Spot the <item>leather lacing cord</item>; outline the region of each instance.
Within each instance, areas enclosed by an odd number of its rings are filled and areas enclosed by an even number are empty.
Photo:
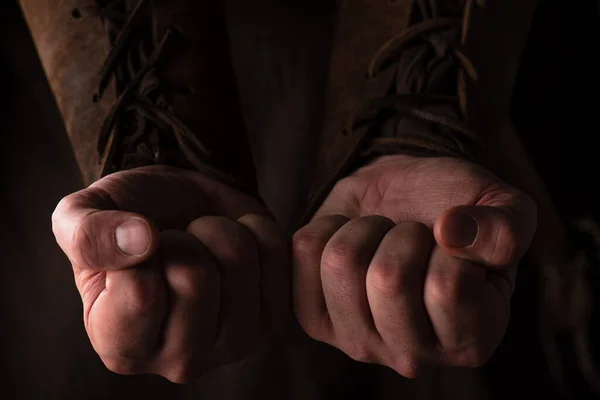
[[[345,133],[351,135],[358,126],[374,121],[383,110],[392,110],[404,116],[435,124],[446,129],[445,133],[454,146],[445,145],[438,140],[428,140],[424,137],[417,140],[405,137],[391,138],[371,138],[371,147],[381,147],[412,146],[417,147],[425,145],[428,151],[435,151],[442,155],[464,157],[472,159],[471,150],[479,146],[479,140],[477,136],[457,120],[423,109],[423,106],[440,105],[450,105],[456,108],[460,108],[460,99],[455,97],[422,93],[409,93],[388,95],[372,100],[352,113],[346,124]],[[394,58],[403,48],[426,34],[463,26],[465,19],[437,18],[421,22],[410,27],[399,34],[393,37],[380,48],[370,62],[367,73],[368,80],[374,78],[383,71],[395,65]],[[450,53],[462,69],[471,80],[477,81],[477,70],[468,57],[456,48],[450,47]],[[464,93],[463,80],[457,82],[459,97]],[[469,10],[472,4],[467,4],[465,8]]]
[[[145,18],[144,8],[151,5],[151,0],[139,0],[130,12],[124,12],[125,0],[112,0],[102,4],[97,1],[92,5],[73,9],[72,14],[73,18],[92,17],[100,17],[103,21],[112,47],[100,71],[97,89],[93,96],[93,101],[97,102],[101,99],[113,76],[121,77],[126,75],[127,79],[122,79],[124,86],[106,117],[97,140],[97,151],[104,166],[100,176],[103,176],[110,172],[117,149],[124,143],[126,147],[124,154],[131,152],[153,133],[170,133],[177,143],[179,149],[193,167],[209,175],[254,197],[259,197],[255,189],[240,183],[234,178],[214,168],[207,163],[211,153],[188,127],[172,113],[165,97],[161,92],[161,84],[156,72],[156,67],[168,42],[180,32],[170,26],[160,38],[154,38],[149,55],[146,43],[135,36],[135,29],[141,18]],[[164,164],[164,159],[178,151],[170,151],[159,144],[151,148],[147,147],[144,155],[148,160],[148,164]],[[121,120],[125,113],[132,113],[135,121],[135,129],[133,134],[125,135]],[[124,170],[127,165],[116,165]]]

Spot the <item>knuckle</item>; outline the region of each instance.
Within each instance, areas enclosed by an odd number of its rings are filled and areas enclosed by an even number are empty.
[[[459,279],[452,277],[441,275],[437,275],[428,279],[426,294],[430,301],[443,309],[448,309],[459,303],[461,295],[461,291]]]
[[[127,307],[129,317],[136,319],[137,318],[144,318],[154,314],[158,306],[162,305],[162,292],[156,283],[134,279],[126,290]]]
[[[246,214],[239,218],[238,217],[238,222],[243,222],[253,226],[260,225],[264,224],[265,222],[269,224],[270,220],[260,215],[256,214]]]
[[[287,243],[286,239],[288,235],[284,228],[274,220],[265,216],[257,214],[246,214],[237,220],[237,222],[248,227],[260,236],[262,236],[262,239],[270,243],[277,245]]]
[[[209,266],[202,266],[198,268],[183,265],[178,267],[171,267],[169,273],[169,283],[177,294],[186,298],[196,298],[202,295],[205,289],[214,287],[218,278],[217,273]]]
[[[399,271],[399,268],[393,268],[391,264],[376,264],[370,266],[368,274],[369,285],[377,292],[386,297],[390,297],[403,292],[408,286],[407,280],[403,273]]]
[[[325,248],[322,259],[322,267],[327,270],[335,274],[343,274],[344,272],[360,263],[360,258],[355,250],[354,244],[346,241],[339,241],[332,243]]]
[[[304,263],[312,263],[320,259],[323,251],[332,235],[342,226],[350,220],[345,216],[336,214],[324,217],[317,218],[307,225],[295,232],[292,237],[292,252],[297,261]]]
[[[321,251],[317,236],[308,230],[299,230],[292,236],[292,247],[294,255],[301,263],[306,263],[312,261],[314,258],[319,256]]]

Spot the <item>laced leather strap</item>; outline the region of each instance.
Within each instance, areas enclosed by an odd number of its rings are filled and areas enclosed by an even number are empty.
[[[154,31],[151,46],[135,32],[140,23],[152,12],[150,0],[138,0],[129,13],[123,11],[124,0],[114,0],[74,9],[72,13],[73,18],[92,17],[99,17],[103,19],[111,45],[111,49],[100,71],[98,85],[93,97],[94,102],[101,100],[113,76],[117,78],[117,84],[121,85],[117,98],[106,117],[97,138],[97,150],[102,167],[101,177],[117,170],[152,164],[165,164],[169,157],[181,153],[190,166],[222,182],[254,197],[259,198],[256,188],[241,183],[233,177],[211,166],[208,162],[211,152],[185,123],[175,116],[161,91],[161,83],[157,73],[157,66],[169,42],[180,33],[172,28],[167,28],[162,37],[156,39]],[[175,142],[177,149],[164,145],[164,141]],[[154,136],[158,143],[144,145],[152,140],[150,136]],[[135,157],[129,157],[129,162],[127,156],[135,153]],[[165,138],[166,133],[170,138]]]
[[[405,93],[385,96],[372,100],[353,112],[347,122],[344,134],[352,135],[356,128],[364,124],[374,123],[383,112],[388,110],[404,116],[435,124],[446,129],[435,135],[422,135],[417,139],[413,137],[372,138],[368,147],[362,150],[361,157],[364,161],[380,155],[401,153],[426,156],[440,156],[463,157],[474,161],[476,150],[480,149],[481,143],[477,136],[458,120],[426,110],[426,106],[445,104],[456,108],[460,107],[459,98],[426,93]],[[394,67],[398,60],[397,55],[407,46],[425,34],[463,26],[465,19],[437,18],[415,24],[389,40],[377,51],[369,64],[367,78],[372,79],[385,70]],[[477,81],[478,76],[477,71],[470,59],[458,49],[446,43],[455,61],[472,81]],[[468,0],[464,10],[466,15],[473,2]],[[461,81],[457,80],[459,94],[464,91],[461,87]]]

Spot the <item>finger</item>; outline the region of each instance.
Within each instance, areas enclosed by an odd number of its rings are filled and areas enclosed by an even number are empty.
[[[166,292],[163,274],[157,259],[153,258],[134,268],[105,272],[105,288],[91,306],[87,317],[86,326],[91,343],[108,368],[114,372],[123,374],[146,373],[152,359],[158,350],[161,330],[166,310]]]
[[[424,225],[416,222],[405,222],[397,225],[386,234],[373,257],[367,273],[366,283],[368,299],[376,328],[390,351],[385,356],[387,363],[401,375],[410,378],[417,378],[424,352],[435,340],[423,301],[425,276],[433,244],[433,236],[431,230]]]
[[[255,347],[259,332],[260,310],[260,275],[258,253],[254,239],[247,229],[235,221],[222,217],[207,216],[195,220],[189,225],[188,232],[198,239],[203,246],[208,250],[215,261],[219,272],[221,284],[221,296],[218,334],[213,349],[220,362],[224,364],[236,361],[244,357]]]
[[[474,367],[481,366],[489,359],[502,339],[508,323],[510,301],[495,286],[489,279],[492,272],[469,261],[454,257],[448,254],[440,247],[435,247],[431,257],[425,285],[425,304],[439,343],[438,359],[441,363],[454,366]]]
[[[53,231],[59,245],[76,268],[103,270],[108,269],[120,269],[133,266],[149,258],[153,253],[157,245],[157,230],[149,220],[141,215],[128,212],[116,211],[116,206],[111,200],[107,193],[96,188],[88,188],[68,196],[61,200],[52,216]]]
[[[284,330],[290,323],[292,319],[291,294],[291,251],[288,236],[279,225],[272,220],[255,214],[251,214],[238,219],[238,223],[246,227],[253,235],[258,247],[258,251],[260,270],[261,310],[261,336],[266,337]]]
[[[195,237],[182,231],[171,230],[160,233],[159,257],[164,268],[169,299],[168,317],[165,322],[162,348],[153,365],[153,372],[162,376],[176,383],[184,383],[197,376],[210,366],[210,351],[216,337],[219,319],[220,285],[219,275],[214,261],[209,253]]]
[[[488,266],[497,267],[502,267],[514,265],[523,257],[530,245],[536,228],[536,209],[534,203],[523,195],[522,197],[511,197],[511,204],[504,206],[463,206],[452,208],[440,216],[435,222],[434,231],[437,242],[452,255]]]
[[[335,232],[345,224],[350,219],[340,215],[335,215],[315,219],[295,233],[292,240],[293,246],[293,303],[296,316],[300,324],[306,333],[314,339],[326,342],[331,333],[331,322],[327,311],[321,278],[321,264],[322,254],[328,242]]]
[[[375,329],[368,302],[366,290],[366,278],[368,266],[382,239],[390,229],[394,228],[394,223],[389,219],[379,216],[369,216],[349,221],[336,232],[324,248],[321,264],[321,276],[325,298],[330,317],[333,324],[336,345],[353,358],[362,361],[370,361],[374,339],[378,344],[380,339]]]

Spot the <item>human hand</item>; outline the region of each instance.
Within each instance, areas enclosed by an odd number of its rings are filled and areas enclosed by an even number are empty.
[[[289,240],[258,201],[197,172],[153,165],[108,175],[85,189],[65,197],[58,205],[52,217],[53,229],[57,241],[72,263],[76,283],[83,302],[85,327],[93,347],[110,370],[122,374],[154,373],[178,383],[196,378],[209,368],[243,359],[266,338],[280,330],[290,314]]]
[[[536,206],[526,195],[501,181],[489,172],[464,160],[449,158],[419,158],[402,155],[384,156],[338,182],[310,222],[294,234],[293,241],[294,267],[294,305],[297,318],[304,330],[313,338],[339,348],[355,360],[386,365],[406,377],[416,377],[424,365],[480,366],[490,358],[502,339],[508,323],[510,303],[518,264],[530,245],[536,226]]]

